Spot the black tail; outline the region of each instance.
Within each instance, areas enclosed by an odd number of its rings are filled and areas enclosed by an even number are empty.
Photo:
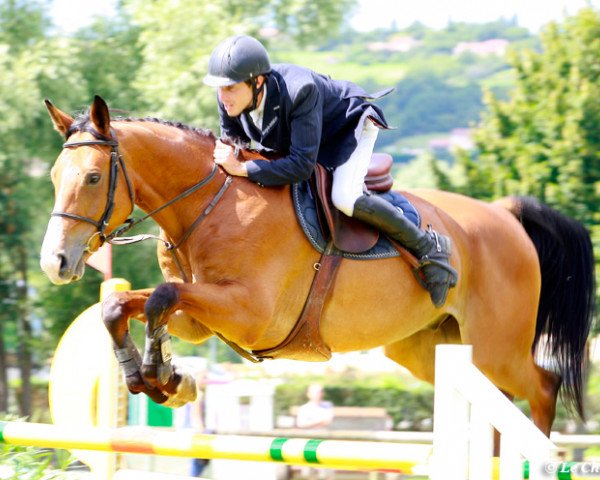
[[[576,411],[583,420],[584,416],[583,397],[585,383],[585,370],[587,365],[586,350],[586,343],[595,312],[595,277],[593,249],[589,233],[583,225],[530,197],[514,197],[511,211],[520,221],[536,247],[541,269],[542,284],[533,350],[535,350],[542,335],[547,334],[547,343],[542,354],[546,361],[563,379],[561,395],[567,408]]]

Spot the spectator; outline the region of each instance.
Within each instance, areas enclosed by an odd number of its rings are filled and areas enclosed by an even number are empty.
[[[307,394],[308,402],[299,407],[297,415],[296,424],[297,428],[318,429],[327,428],[331,423],[333,419],[333,406],[331,402],[323,400],[324,390],[320,384],[311,384],[307,390]]]
[[[177,409],[175,413],[175,426],[179,429],[191,429],[196,433],[206,433],[204,418],[204,398],[203,389],[206,381],[207,371],[203,368],[196,374],[197,384],[197,396],[196,400],[185,405]],[[206,459],[193,458],[190,467],[190,477],[200,477],[210,460]]]
[[[334,418],[333,405],[332,403],[323,399],[324,390],[321,384],[311,384],[307,390],[307,395],[308,401],[298,408],[296,423],[297,428],[310,429],[323,429],[328,428]],[[309,468],[308,471],[308,480],[316,480],[318,479],[333,480],[334,474],[333,470]]]

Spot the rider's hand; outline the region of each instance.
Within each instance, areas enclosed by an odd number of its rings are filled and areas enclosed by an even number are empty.
[[[213,155],[215,163],[223,167],[230,175],[247,177],[248,175],[246,166],[244,162],[240,162],[237,158],[233,147],[225,144],[218,140],[217,140]]]

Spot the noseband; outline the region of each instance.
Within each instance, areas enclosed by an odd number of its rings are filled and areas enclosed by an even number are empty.
[[[52,212],[50,216],[56,216],[68,218],[89,223],[93,225],[97,228],[97,234],[102,242],[112,238],[112,234],[107,237],[105,231],[110,221],[114,208],[115,202],[114,202],[117,185],[119,166],[121,167],[127,185],[129,196],[133,210],[135,199],[134,194],[129,177],[126,170],[124,162],[118,148],[118,143],[115,139],[106,140],[99,139],[95,140],[88,140],[76,142],[68,142],[63,144],[63,148],[74,148],[82,146],[89,146],[98,145],[111,147],[109,174],[109,182],[106,206],[100,220],[97,221],[91,218],[68,212]]]

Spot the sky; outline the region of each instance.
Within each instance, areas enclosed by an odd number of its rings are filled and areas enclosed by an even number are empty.
[[[379,27],[389,27],[394,22],[400,29],[418,21],[432,28],[443,28],[449,21],[479,23],[494,21],[500,18],[512,19],[516,15],[519,24],[536,33],[541,27],[551,21],[563,21],[565,14],[572,15],[588,4],[600,9],[600,0],[387,0],[359,0],[359,6],[350,24],[356,29],[364,32]],[[95,15],[114,12],[115,0],[80,1],[72,0],[55,0],[50,13],[61,30],[71,32],[90,24]]]
[[[565,17],[565,13],[572,15],[588,4],[588,0],[403,0],[360,0],[360,6],[351,23],[354,28],[361,31],[367,31],[379,27],[388,27],[395,21],[398,27],[402,28],[410,25],[416,21],[420,22],[431,28],[442,28],[447,25],[449,20],[456,22],[481,23],[494,21],[500,18],[511,19],[516,15],[519,25],[527,28],[533,32],[538,32],[541,27],[551,21],[562,21]],[[600,9],[600,0],[589,0],[589,4]]]

